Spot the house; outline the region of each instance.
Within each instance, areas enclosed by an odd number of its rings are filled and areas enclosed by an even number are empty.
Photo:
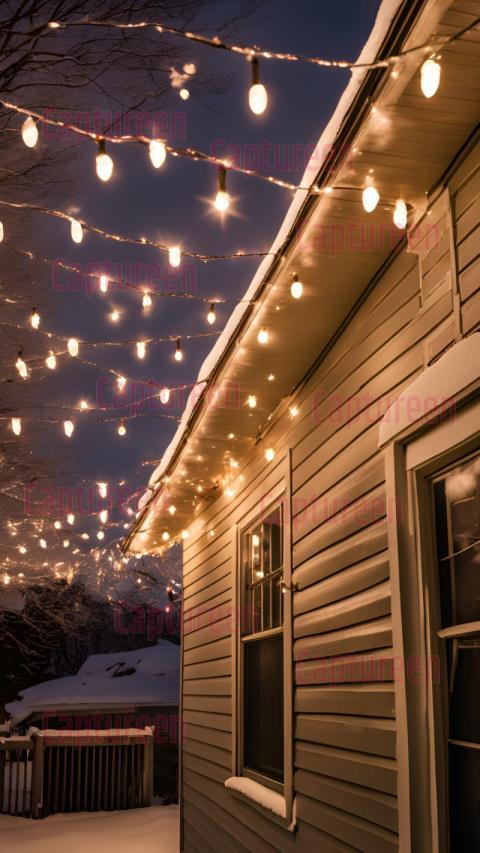
[[[480,31],[471,29],[480,15],[477,0],[385,0],[360,62],[381,64],[355,71],[305,175],[312,191],[298,191],[273,246],[202,369],[178,431],[151,480],[125,547],[132,552],[162,554],[167,545],[183,540],[183,615],[181,711],[185,728],[181,759],[182,853],[349,851],[423,853],[480,850],[478,685],[480,621],[480,185]],[[421,66],[431,55],[438,64],[423,71],[441,72],[438,92],[427,99],[421,91]],[[236,388],[239,405],[224,394]]]
[[[53,679],[22,690],[18,700],[5,705],[10,718],[10,730],[25,736],[32,727],[51,732],[101,731],[119,732],[152,727],[154,743],[154,793],[172,800],[176,798],[177,756],[181,732],[179,718],[179,680],[180,650],[178,646],[160,638],[156,644],[147,648],[91,655],[81,667],[76,675]]]

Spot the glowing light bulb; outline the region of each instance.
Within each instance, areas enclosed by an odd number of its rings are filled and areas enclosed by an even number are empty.
[[[235,494],[235,490],[231,487],[227,487],[224,492],[226,496],[230,498],[234,496]]]
[[[179,246],[174,246],[169,249],[169,262],[172,267],[176,267],[180,266],[181,260],[181,251]]]
[[[289,408],[290,416],[293,418],[297,417],[299,410],[297,406],[295,405],[294,405]]]
[[[72,217],[71,222],[71,235],[72,241],[78,244],[82,243],[83,237],[83,228],[81,223]]]
[[[428,99],[434,96],[438,89],[440,84],[441,72],[441,67],[439,63],[430,58],[424,62],[421,68],[421,89],[424,96]]]
[[[362,202],[364,209],[368,214],[374,211],[378,204],[380,196],[377,190],[370,181],[364,189],[362,193]]]
[[[252,71],[252,84],[249,93],[249,106],[251,111],[256,115],[260,115],[264,113],[267,106],[268,100],[267,92],[263,84],[260,83],[259,72],[259,63],[257,57],[253,57],[251,61]]]
[[[211,303],[209,313],[208,311],[207,317],[207,321],[210,325],[214,324],[216,320],[216,316],[215,307],[214,303]]]
[[[69,353],[71,357],[77,357],[79,353],[79,344],[77,339],[75,338],[70,338],[67,343],[67,348]]]
[[[268,448],[265,453],[265,457],[268,462],[272,461],[275,457],[275,450],[272,448]]]
[[[303,295],[304,285],[300,282],[297,274],[293,274],[293,279],[290,290],[292,298],[299,299]]]
[[[2,242],[4,238],[4,229],[3,222],[0,221],[0,242]]]
[[[141,341],[136,343],[138,344],[136,346],[137,350],[137,355],[139,359],[144,359],[146,354],[146,346],[145,342]]]
[[[126,435],[127,431],[125,424],[124,425],[123,421],[119,424],[118,429],[118,435],[122,436],[122,437]]]
[[[214,203],[217,210],[221,212],[225,212],[229,208],[230,202],[230,197],[227,191],[218,191],[216,195],[215,201]]]
[[[88,540],[90,538],[88,533],[84,532],[81,534],[81,538],[84,540]]]
[[[96,158],[96,169],[97,175],[101,181],[106,182],[111,178],[113,171],[113,160],[106,152],[105,140],[99,140],[98,145],[98,152]]]
[[[170,535],[167,530],[162,533],[162,540],[166,542],[167,541],[169,541],[170,537]]]
[[[175,352],[174,357],[177,362],[179,362],[183,360],[183,352],[182,352],[180,339],[178,339],[176,344],[176,348]]]
[[[170,515],[174,516],[176,512],[176,508],[173,504],[168,507],[168,511]]]
[[[27,553],[27,549],[24,545],[20,545],[18,549],[21,554],[23,554]]]
[[[170,390],[166,387],[161,389],[159,396],[161,403],[165,405],[169,403],[170,397]]]
[[[395,204],[393,215],[393,221],[396,227],[400,229],[405,229],[407,224],[407,219],[408,215],[407,206],[404,200],[398,199]]]
[[[51,351],[50,352],[49,356],[45,359],[45,363],[48,368],[52,370],[56,368],[57,363],[55,354]]]
[[[149,155],[153,166],[157,169],[162,167],[165,162],[167,154],[166,146],[161,140],[153,139],[149,145]]]
[[[61,522],[58,520],[54,522],[54,525],[55,529],[60,530],[61,528]]]
[[[46,540],[42,538],[42,539],[39,540],[40,547],[43,549],[45,549],[47,548],[47,544]]]
[[[25,120],[22,125],[21,131],[22,139],[24,143],[27,147],[31,148],[35,147],[38,141],[39,135],[37,124],[31,116],[28,116]]]
[[[120,314],[118,310],[116,309],[114,309],[110,314],[110,318],[112,322],[118,322],[120,317]]]
[[[253,409],[257,406],[257,399],[255,395],[249,395],[247,399],[247,403],[249,407]]]
[[[188,89],[184,88],[181,88],[179,94],[182,100],[188,100],[190,96],[190,93]]]
[[[107,522],[108,518],[108,510],[104,509],[105,510],[101,510],[99,514],[99,518],[101,523],[104,524]]]
[[[40,322],[40,316],[37,312],[36,308],[33,308],[32,311],[30,319],[31,324],[32,328],[37,329],[39,328]]]
[[[257,337],[257,341],[261,344],[264,345],[268,342],[269,338],[269,334],[266,328],[264,326],[258,333]]]
[[[97,485],[98,485],[99,495],[102,499],[107,497],[108,484],[103,482],[98,482]]]
[[[89,406],[87,401],[85,400],[81,400],[79,405],[80,409],[80,410],[84,411],[88,410]]]
[[[105,293],[108,291],[109,281],[107,275],[103,274],[100,277],[100,288],[101,292]]]
[[[70,420],[65,420],[63,426],[64,424],[64,431],[66,436],[70,438],[72,435],[74,431],[74,425],[72,421]]]
[[[21,419],[19,418],[13,417],[11,420],[11,426],[13,433],[17,436],[21,435],[22,427]]]
[[[123,376],[119,376],[117,379],[117,386],[118,390],[123,391],[126,385],[127,379]]]
[[[27,366],[23,358],[22,349],[18,353],[18,357],[15,365],[18,372],[22,378],[26,379],[29,375]]]
[[[63,546],[64,548],[68,548],[70,543],[68,539],[64,539],[63,542]]]
[[[67,514],[67,523],[71,525],[73,525],[75,521],[75,517],[74,513],[71,513]]]
[[[188,539],[190,535],[189,531],[187,530],[182,530],[181,533],[181,537],[184,541]]]
[[[145,292],[143,296],[142,302],[142,306],[145,310],[146,309],[150,308],[152,305],[152,300],[149,292]]]
[[[103,540],[105,536],[104,532],[101,530],[100,529],[97,533],[97,539],[99,540]]]
[[[196,67],[194,63],[187,63],[183,65],[183,70],[187,75],[191,76],[195,74],[196,72]]]

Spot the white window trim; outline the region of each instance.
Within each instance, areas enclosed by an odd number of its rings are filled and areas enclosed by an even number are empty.
[[[279,786],[269,780],[265,780],[262,786],[262,776],[243,769],[243,675],[241,671],[241,640],[239,631],[235,631],[232,636],[232,697],[233,701],[232,766],[232,776],[227,787],[231,789],[233,795],[238,796],[261,811],[264,816],[273,820],[291,831],[295,828],[293,786],[293,623],[292,555],[291,518],[291,451],[288,450],[282,462],[283,468],[283,476],[281,482],[272,490],[268,492],[268,505],[262,508],[263,513],[283,500],[284,508],[284,567],[283,580],[286,590],[284,597],[283,645],[284,681],[284,783],[280,786],[284,804],[284,817],[276,814],[258,802],[239,792],[234,780],[249,779],[258,783],[265,790],[265,796],[273,791],[279,792]],[[236,525],[234,566],[235,570],[234,597],[235,612],[239,613],[243,600],[241,561],[241,536],[255,521],[258,516],[258,506]]]
[[[396,710],[398,727],[397,750],[400,843],[402,853],[418,853],[428,850],[432,853],[448,853],[447,821],[448,817],[445,732],[442,725],[445,719],[442,686],[433,683],[431,664],[433,655],[444,656],[440,638],[434,633],[432,622],[440,622],[436,612],[438,598],[430,486],[430,477],[438,470],[452,464],[480,446],[480,385],[478,373],[468,381],[464,371],[459,371],[457,388],[449,375],[448,394],[455,398],[455,417],[447,421],[441,417],[429,419],[428,425],[422,417],[415,423],[399,423],[393,429],[391,419],[380,433],[380,441],[385,450],[387,505],[398,509],[388,525],[394,657],[405,662],[416,654],[429,665],[429,677],[420,684],[412,685],[404,678],[407,667],[403,665],[403,677],[395,679]],[[432,394],[432,384],[422,387]],[[411,391],[408,387],[402,396],[406,399]],[[442,358],[430,370],[442,364]],[[441,369],[431,377],[441,376]],[[458,358],[450,356],[452,364]]]

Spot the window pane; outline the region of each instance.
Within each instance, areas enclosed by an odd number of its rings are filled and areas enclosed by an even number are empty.
[[[283,636],[279,635],[272,638],[245,643],[244,650],[245,684],[244,701],[244,766],[277,781],[283,781],[284,757],[283,690]]]
[[[458,652],[458,660],[456,664],[453,690],[450,703],[450,737],[456,740],[466,741],[480,744],[480,648],[473,646],[467,648],[462,646]]]

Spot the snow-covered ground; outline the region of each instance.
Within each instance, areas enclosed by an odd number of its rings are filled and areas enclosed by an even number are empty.
[[[65,815],[55,815],[39,821],[0,815],[0,853],[133,853],[179,853],[179,806],[154,806],[149,808],[118,812],[85,813]]]

